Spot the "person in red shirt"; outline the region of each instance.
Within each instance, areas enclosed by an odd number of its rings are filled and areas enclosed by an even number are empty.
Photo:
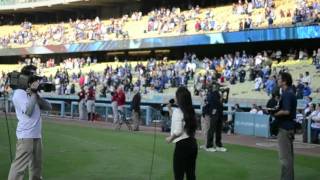
[[[126,98],[122,86],[119,86],[116,93],[117,94],[116,98],[118,110],[118,120],[116,124],[115,128],[119,130],[120,129],[123,122],[123,120],[122,116],[126,117],[125,114],[125,109],[124,107]]]
[[[84,76],[82,74],[79,79],[79,83],[80,87],[84,86],[85,80]]]
[[[196,33],[197,32],[201,30],[201,25],[199,21],[197,19],[195,26]]]
[[[86,98],[87,96],[86,100],[87,98],[87,103],[88,119],[89,121],[93,121],[94,120],[95,104],[95,91],[92,85],[91,85],[88,90],[86,96],[87,94]]]
[[[117,92],[115,89],[112,93],[111,91],[111,101],[113,113],[113,122],[115,126],[118,121],[118,111],[117,96]]]
[[[117,99],[118,109],[122,111],[124,110],[125,101],[126,99],[125,94],[122,87],[120,85],[117,90]]]

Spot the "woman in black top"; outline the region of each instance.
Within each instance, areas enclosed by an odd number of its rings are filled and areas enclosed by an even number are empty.
[[[187,88],[183,87],[179,87],[176,93],[176,102],[179,107],[172,109],[170,102],[168,106],[169,111],[172,116],[171,132],[169,137],[166,138],[167,143],[171,143],[172,142],[176,144],[174,152],[173,164],[174,174],[175,180],[184,180],[184,174],[186,174],[188,180],[195,180],[196,178],[195,173],[196,161],[198,149],[197,142],[195,138],[196,124],[196,118],[194,109],[192,105],[192,100],[191,95]]]

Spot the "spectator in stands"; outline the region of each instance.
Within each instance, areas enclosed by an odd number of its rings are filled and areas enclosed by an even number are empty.
[[[299,78],[296,86],[296,93],[297,99],[303,99],[304,87],[304,83],[302,83],[302,82]]]
[[[239,82],[241,83],[245,82],[246,72],[242,66],[241,69],[239,72]]]
[[[308,83],[306,83],[308,82],[304,83],[303,93],[303,97],[309,97],[310,96],[312,92],[311,88],[310,88]]]
[[[73,82],[71,85],[70,93],[71,95],[75,94],[75,84]]]
[[[251,109],[250,112],[252,114],[256,114],[258,112],[258,108],[256,104],[253,104]]]
[[[312,57],[312,64],[316,65],[317,64],[316,60],[317,62],[317,51],[315,50],[313,50]]]
[[[54,84],[55,84],[56,95],[57,94],[59,94],[60,96],[61,92],[60,90],[61,90],[60,78],[57,76],[56,76]]]
[[[276,57],[275,57],[279,65],[280,61],[281,63],[282,57],[282,51],[281,50],[277,50],[276,53]]]
[[[196,21],[195,26],[195,31],[198,32],[201,30],[201,26],[200,21]]]
[[[263,108],[262,110],[262,106],[257,106],[257,113],[255,114],[262,115],[264,114]]]
[[[276,87],[276,82],[275,78],[276,80],[275,76],[270,76],[269,78],[265,83],[266,91],[268,95],[268,96],[272,94]]]
[[[312,140],[313,143],[317,143],[318,145],[319,141],[320,127],[320,104],[318,103],[316,107],[316,110],[312,112],[312,114],[308,117],[311,121],[312,120],[311,128]]]
[[[88,121],[92,121],[92,122],[94,121],[95,111],[95,90],[92,84],[91,84],[88,89],[87,93],[86,94],[86,101],[88,116]]]
[[[305,75],[302,80],[303,83],[308,83],[308,85],[311,85],[311,79],[310,75],[308,71],[307,72],[306,70]]]
[[[263,84],[262,79],[260,75],[256,75],[254,89],[254,91],[260,91],[260,90],[262,86],[262,82]]]
[[[268,27],[271,28],[273,27],[273,23],[274,21],[272,17],[268,17]]]
[[[82,20],[78,19],[74,20],[70,19],[68,23],[64,22],[57,24],[46,26],[41,31],[34,27],[32,23],[27,21],[21,23],[20,29],[0,38],[0,46],[5,47],[16,45],[40,46],[54,44],[67,44],[76,43],[80,41],[90,41],[109,40],[113,35],[117,38],[128,38],[131,31],[126,28],[126,23],[130,21],[142,21],[142,12],[133,12],[131,15],[125,14],[120,19],[109,19],[108,24],[98,18]],[[224,22],[218,25],[214,19],[214,15],[211,9],[202,13],[200,7],[196,6],[185,12],[180,12],[180,8],[175,8],[169,9],[163,8],[155,9],[148,13],[147,28],[145,32],[151,32],[166,33],[175,32],[186,33],[186,29],[187,21],[196,19],[198,21],[196,31],[200,31],[219,30],[223,32],[227,32],[231,30],[229,26],[230,22]],[[248,15],[243,22],[238,22],[242,24],[240,30],[255,27],[260,27],[262,23],[266,20],[270,28],[276,19],[276,10],[274,0],[255,0],[246,2],[239,1],[232,6],[232,13],[237,15],[246,14]],[[297,3],[297,8],[292,19],[293,24],[312,24],[320,22],[319,5],[312,5],[317,3],[306,5],[305,1],[300,1],[304,3]],[[290,9],[280,9],[280,18],[291,17],[291,13]],[[260,8],[265,7],[264,17],[261,12],[255,14],[255,8]]]

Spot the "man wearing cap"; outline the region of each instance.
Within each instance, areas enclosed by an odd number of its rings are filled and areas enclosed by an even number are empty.
[[[134,89],[134,96],[131,103],[132,117],[133,122],[134,126],[134,131],[139,131],[140,115],[140,110],[141,98],[140,94],[139,89],[140,88],[136,87]]]

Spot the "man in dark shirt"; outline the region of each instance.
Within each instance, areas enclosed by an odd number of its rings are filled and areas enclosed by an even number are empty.
[[[133,130],[135,131],[139,131],[140,115],[140,110],[141,98],[140,93],[138,88],[135,88],[134,90],[134,94],[135,94],[132,100],[131,105],[132,115],[132,119],[134,124],[134,128]]]
[[[266,105],[267,110],[268,114],[271,114],[272,115],[278,107],[278,103],[280,98],[280,96],[278,92],[274,92],[273,94],[272,92],[272,96],[271,99],[269,99]],[[273,125],[275,122],[275,120],[273,116],[271,116],[269,117],[270,125],[270,134],[272,137],[276,137],[278,133],[278,128],[277,126],[273,126]]]
[[[279,104],[279,111],[274,114],[279,128],[278,138],[279,152],[279,157],[281,165],[281,180],[294,180],[294,154],[293,149],[294,131],[295,125],[294,120],[296,117],[297,100],[294,92],[292,88],[292,76],[288,73],[284,72],[279,75],[278,84],[282,91]]]
[[[207,139],[206,150],[212,152],[218,151],[225,152],[226,150],[227,149],[223,147],[221,140],[222,126],[223,110],[223,106],[221,96],[217,88],[215,87],[210,86],[208,89],[207,99],[206,100],[206,104],[203,108],[203,113],[205,117],[209,120],[209,129],[207,135]],[[215,136],[215,143],[216,147],[214,148],[213,144],[214,134]]]
[[[245,81],[246,72],[243,68],[243,66],[239,72],[239,78],[240,76],[239,80],[240,78],[240,83],[246,82]]]

